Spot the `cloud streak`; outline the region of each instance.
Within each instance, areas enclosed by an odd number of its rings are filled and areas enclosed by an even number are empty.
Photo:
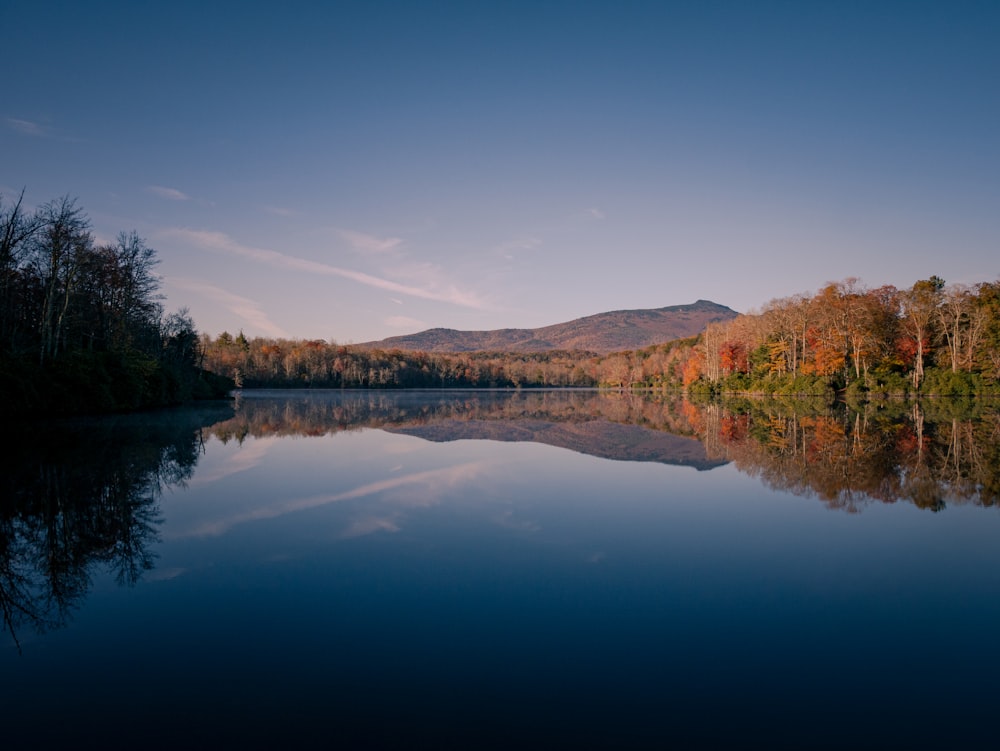
[[[56,130],[52,127],[43,123],[19,118],[7,117],[2,122],[10,129],[26,137],[49,139],[61,142],[78,143],[81,139],[67,135]]]
[[[513,260],[518,253],[522,251],[532,251],[542,245],[543,241],[537,237],[521,237],[501,244],[495,247],[493,252],[500,255],[507,260]]]
[[[21,134],[36,137],[43,137],[48,135],[48,130],[43,126],[37,123],[31,121],[15,118],[6,118],[7,126]]]
[[[230,292],[213,284],[204,281],[179,277],[170,277],[169,282],[175,287],[201,295],[228,310],[248,324],[248,328],[252,327],[270,336],[278,338],[288,338],[289,334],[269,318],[256,301]]]
[[[360,252],[381,254],[389,252],[401,245],[403,239],[394,237],[382,238],[367,234],[350,230],[345,230],[341,229],[337,230],[338,234],[356,250]]]
[[[279,268],[307,273],[341,277],[358,283],[388,292],[476,309],[483,309],[487,307],[484,301],[474,293],[459,289],[453,285],[419,287],[400,283],[361,272],[324,263],[287,255],[276,251],[241,244],[222,232],[181,229],[166,230],[167,234],[204,249],[223,252]]]
[[[147,186],[147,191],[164,199],[175,201],[190,201],[191,197],[178,189],[155,185]]]
[[[209,470],[200,470],[187,484],[187,489],[194,489],[200,486],[212,484],[235,474],[253,469],[261,463],[278,440],[275,436],[271,438],[259,438],[242,446],[225,464]]]

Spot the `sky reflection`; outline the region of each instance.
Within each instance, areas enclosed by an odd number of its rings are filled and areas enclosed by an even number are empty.
[[[346,395],[313,403],[261,405],[260,415],[289,414],[300,433],[266,419],[218,423],[205,433],[190,482],[174,485],[158,499],[157,536],[146,543],[154,567],[127,587],[94,565],[86,571],[89,591],[73,602],[73,616],[39,638],[26,630],[21,648],[0,651],[0,700],[9,713],[10,738],[67,745],[81,735],[107,739],[107,704],[113,702],[125,728],[156,728],[152,746],[178,747],[196,726],[201,740],[240,746],[456,747],[495,747],[739,747],[762,738],[772,748],[884,746],[984,747],[993,738],[1000,617],[1000,513],[973,503],[952,504],[935,513],[911,503],[873,503],[852,514],[743,470],[763,454],[739,436],[712,449],[732,451],[740,460],[711,467],[611,459],[540,441],[444,439],[429,409],[380,396]],[[378,405],[377,428],[299,419],[331,406],[348,411]],[[544,436],[538,396],[496,405],[509,412],[531,411],[535,427],[518,435]],[[552,405],[565,437],[588,410],[559,401]],[[489,415],[474,411],[464,427],[506,436]],[[432,440],[399,431],[400,413],[421,423]],[[612,399],[604,411],[656,416]],[[433,395],[445,412],[470,410]],[[245,426],[269,426],[258,439]],[[592,420],[576,436],[599,432]],[[619,455],[606,441],[600,451]]]

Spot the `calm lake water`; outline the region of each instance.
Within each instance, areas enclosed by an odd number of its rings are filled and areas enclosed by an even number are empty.
[[[0,514],[0,596],[4,624],[0,652],[0,707],[6,748],[87,743],[107,747],[551,748],[556,747],[981,747],[994,741],[1000,692],[1000,419],[990,406],[888,404],[857,413],[802,403],[701,406],[622,394],[551,392],[245,392],[231,405],[25,428],[4,460]]]

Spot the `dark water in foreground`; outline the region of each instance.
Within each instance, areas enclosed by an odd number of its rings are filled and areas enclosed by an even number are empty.
[[[698,407],[624,395],[583,392],[273,393],[248,393],[230,406],[26,429],[4,460],[0,502],[0,724],[4,746],[184,747],[461,748],[797,747],[991,747],[1000,697],[1000,598],[999,419],[991,409],[901,405],[831,413],[802,403]]]

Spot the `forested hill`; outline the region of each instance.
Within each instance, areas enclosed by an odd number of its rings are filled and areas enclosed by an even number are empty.
[[[484,331],[463,331],[441,328],[355,345],[361,348],[394,349],[429,352],[469,352],[480,351],[539,352],[549,350],[582,350],[601,354],[638,349],[699,334],[709,323],[727,321],[737,317],[737,312],[725,306],[699,299],[695,304],[670,306],[656,309],[623,310],[601,313],[558,324],[532,329],[503,329]]]

